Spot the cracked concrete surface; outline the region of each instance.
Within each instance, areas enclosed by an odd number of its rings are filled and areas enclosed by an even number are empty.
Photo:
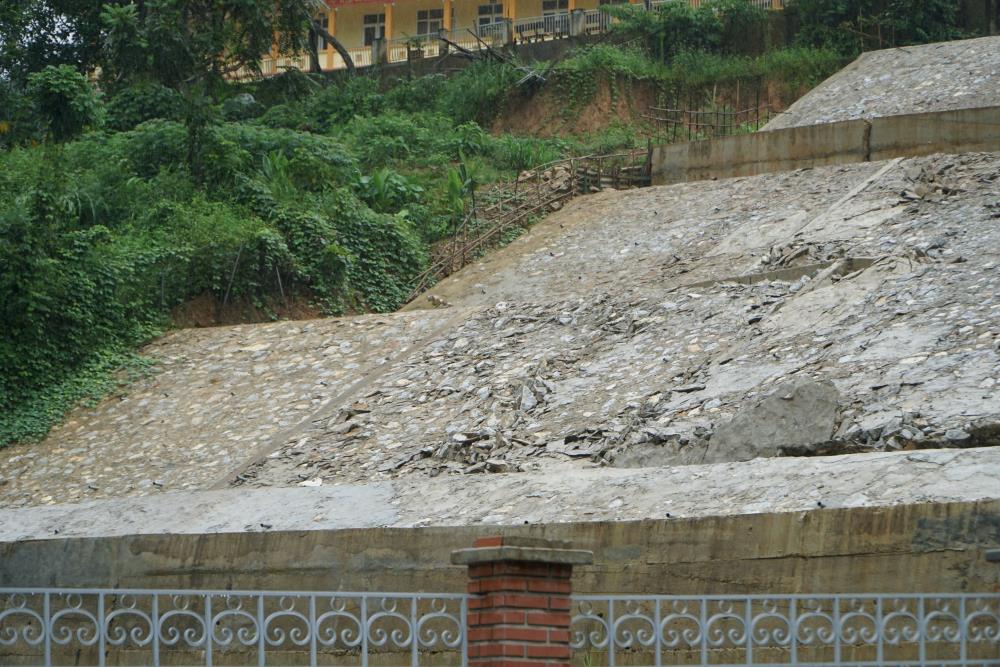
[[[879,453],[796,459],[759,459],[753,462],[623,470],[564,463],[546,473],[423,479],[410,476],[387,482],[314,488],[252,489],[163,493],[151,496],[17,509],[0,509],[0,542],[62,538],[155,534],[186,534],[324,530],[354,528],[470,525],[505,525],[702,517],[936,502],[972,502],[1000,496],[1000,448],[977,449]]]

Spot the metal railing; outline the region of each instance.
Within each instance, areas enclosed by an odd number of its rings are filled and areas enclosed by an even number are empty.
[[[0,664],[56,665],[159,664],[258,664],[321,664],[329,653],[338,656],[337,665],[356,664],[365,667],[377,653],[379,664],[417,667],[434,654],[434,665],[466,666],[466,596],[445,594],[159,590],[0,589]]]
[[[1000,665],[1000,594],[988,594],[923,594],[736,596],[574,596],[575,609],[571,642],[575,651],[587,653],[589,664],[665,665],[670,664],[735,665]]]
[[[303,664],[441,666],[467,666],[467,625],[470,595],[460,594],[182,590],[16,589],[0,589],[0,664],[59,665],[160,664]],[[734,596],[620,596],[574,595],[569,642],[582,664],[597,665],[851,665],[1000,665],[1000,593],[967,594],[886,594]]]
[[[568,12],[549,15],[517,19],[514,23],[515,40],[520,41],[528,41],[557,38],[569,36],[569,24],[570,16]]]
[[[777,112],[773,111],[770,106],[759,102],[760,92],[758,88],[757,93],[758,103],[754,106],[744,109],[735,109],[728,107],[720,107],[713,109],[688,109],[657,107],[650,107],[650,113],[642,116],[652,124],[654,138],[658,142],[670,143],[685,140],[689,141],[756,132],[768,123]]]
[[[615,19],[608,13],[597,9],[585,11],[585,21],[587,32],[607,32],[610,28]]]
[[[520,43],[566,38],[570,36],[570,15],[567,11],[555,14],[521,18],[513,21],[513,39]],[[481,50],[485,44],[493,48],[505,45],[505,23],[497,23],[473,28],[457,28],[442,35],[466,50]],[[414,51],[425,57],[434,57],[447,52],[436,35],[398,38],[388,41],[386,58],[389,63],[405,62],[412,57]],[[277,74],[291,67],[308,70],[309,56],[302,55],[293,57],[263,58],[261,64],[261,73],[266,76]],[[599,9],[587,9],[585,13],[585,31],[590,34],[607,32],[614,22],[613,17]],[[371,46],[358,47],[347,47],[356,67],[366,67],[373,64]],[[318,54],[322,70],[342,69],[346,66],[339,54],[324,51]],[[746,0],[752,5],[766,9],[784,9],[784,0]],[[644,5],[650,9],[674,0],[651,0]],[[236,78],[249,78],[249,72],[239,72]],[[700,6],[700,0],[687,0],[693,6]]]

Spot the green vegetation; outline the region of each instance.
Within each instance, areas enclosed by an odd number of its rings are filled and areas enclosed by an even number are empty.
[[[791,7],[797,11],[800,23],[797,41],[804,46],[821,46],[834,49],[843,54],[851,56],[867,50],[951,40],[965,36],[959,25],[960,3],[953,0],[794,0]]]

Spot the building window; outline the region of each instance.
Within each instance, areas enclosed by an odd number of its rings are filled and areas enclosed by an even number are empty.
[[[324,51],[328,46],[327,40],[322,35],[318,34],[316,36],[316,45],[317,51]],[[322,19],[319,22],[323,29],[329,32],[330,26],[330,19],[329,15],[324,15]]]
[[[372,14],[364,15],[363,19],[364,35],[364,46],[370,46],[376,38],[384,38],[385,34],[385,13],[380,14]]]
[[[503,7],[502,3],[479,5],[478,10],[478,20],[477,25],[481,27],[503,22],[504,17],[503,14]]]
[[[568,12],[568,0],[543,0],[542,6],[543,12],[543,16],[546,16]]]
[[[598,4],[601,6],[613,5],[626,4],[629,0],[599,0]]]
[[[426,35],[437,35],[443,28],[443,19],[444,9],[430,9],[428,10],[418,10],[417,15],[417,35],[423,36]]]

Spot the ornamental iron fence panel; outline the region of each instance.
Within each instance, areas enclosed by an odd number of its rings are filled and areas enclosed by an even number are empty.
[[[0,589],[0,665],[294,665],[467,667],[467,617],[470,596],[458,594],[161,590]],[[1000,665],[1000,594],[793,595],[767,596],[574,596],[570,640],[577,666],[669,665]]]
[[[426,665],[433,654],[433,665],[466,666],[465,640],[466,596],[442,594],[158,590],[0,589],[0,664],[23,665],[214,665],[367,665],[375,658],[378,665]]]
[[[575,596],[571,643],[578,656],[585,654],[584,665],[665,665],[669,664],[736,665],[1000,665],[1000,594],[918,595],[667,596]]]

